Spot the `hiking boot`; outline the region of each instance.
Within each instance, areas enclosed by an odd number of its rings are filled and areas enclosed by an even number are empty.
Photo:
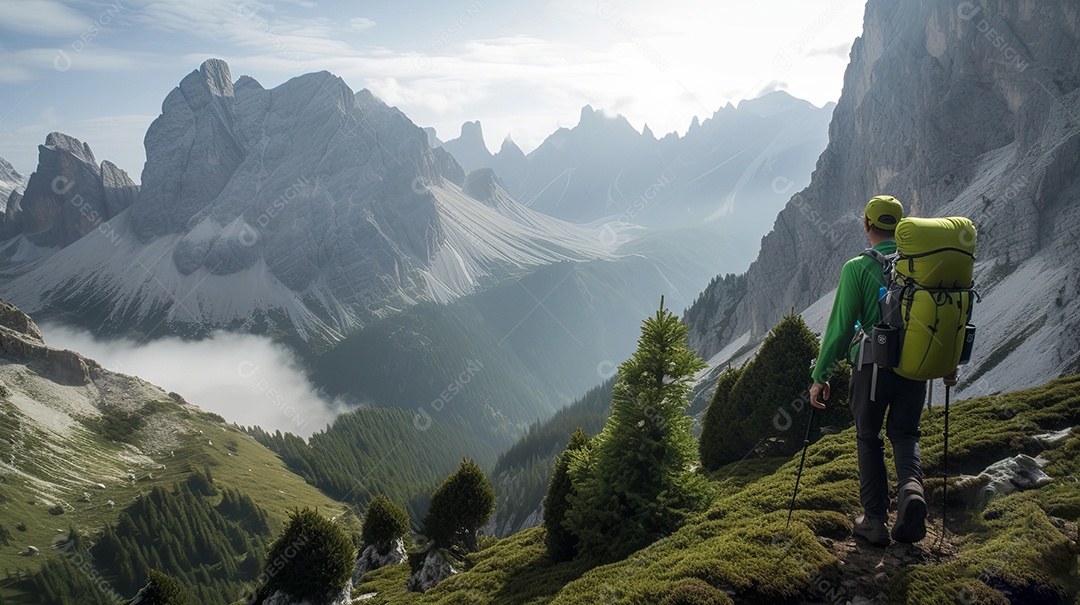
[[[888,546],[890,542],[889,534],[885,520],[870,517],[864,514],[855,519],[854,530],[854,534],[865,539],[875,546]]]
[[[892,529],[891,536],[895,541],[903,543],[914,543],[924,538],[926,534],[925,519],[927,512],[927,508],[922,486],[918,481],[910,480],[900,487],[898,497],[898,510],[896,522]]]

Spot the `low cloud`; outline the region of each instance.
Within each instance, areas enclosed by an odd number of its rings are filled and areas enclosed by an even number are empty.
[[[42,324],[41,329],[49,346],[74,350],[114,371],[137,376],[166,390],[179,393],[189,402],[243,426],[257,425],[269,431],[279,430],[307,437],[323,428],[341,413],[350,409],[344,403],[326,398],[311,385],[293,352],[263,336],[218,332],[208,339],[196,341],[168,338],[141,343],[127,339],[101,340],[84,331],[57,324]]]

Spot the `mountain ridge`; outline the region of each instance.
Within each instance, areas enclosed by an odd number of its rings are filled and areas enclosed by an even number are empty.
[[[233,84],[227,63],[212,58],[184,78],[162,103],[162,113],[148,128],[142,188],[129,210],[108,223],[110,233],[89,233],[62,250],[8,269],[17,274],[2,287],[3,294],[30,312],[87,316],[83,323],[96,330],[147,333],[160,329],[192,335],[214,328],[281,330],[316,348],[324,347],[373,318],[425,299],[448,300],[551,262],[605,258],[612,249],[590,230],[539,217],[527,209],[505,210],[518,203],[504,195],[500,213],[462,193],[466,174],[444,150],[427,147],[427,133],[364,89],[354,94],[342,80],[328,72],[300,75],[269,91],[245,75]]]

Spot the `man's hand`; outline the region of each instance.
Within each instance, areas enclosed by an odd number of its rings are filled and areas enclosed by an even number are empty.
[[[955,369],[952,373],[944,377],[943,378],[943,382],[946,387],[952,387],[956,386],[957,382],[957,372]]]
[[[809,392],[811,405],[819,409],[825,409],[826,407],[825,402],[829,400],[830,392],[830,386],[828,382],[820,383],[815,382],[811,387]]]

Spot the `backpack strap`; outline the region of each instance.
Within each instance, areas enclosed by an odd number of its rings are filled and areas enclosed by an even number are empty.
[[[871,258],[878,262],[882,267],[884,275],[889,276],[891,274],[896,262],[898,255],[894,253],[894,254],[887,255],[873,248],[866,248],[861,254],[861,256],[866,256]]]

